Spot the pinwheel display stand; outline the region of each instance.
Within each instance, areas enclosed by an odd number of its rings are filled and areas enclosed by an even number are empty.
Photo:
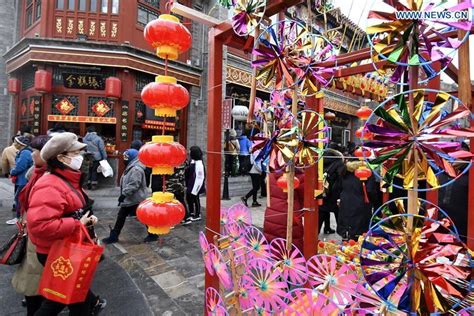
[[[284,24],[284,11],[302,1],[276,0],[256,5],[255,21],[242,24],[246,1],[239,2],[239,20],[222,22],[178,5],[172,8],[176,13],[209,26],[208,118],[206,231],[200,238],[206,269],[206,313],[214,315],[228,315],[227,304],[237,316],[250,307],[254,315],[281,313],[295,315],[311,313],[330,315],[342,312],[349,315],[366,314],[401,315],[415,311],[423,315],[433,312],[452,312],[467,313],[472,302],[472,253],[460,239],[456,228],[447,214],[436,206],[438,198],[436,188],[441,186],[435,176],[443,171],[454,179],[469,171],[469,181],[467,246],[474,249],[474,171],[468,166],[460,171],[452,166],[457,160],[472,161],[472,154],[441,140],[469,139],[473,137],[472,129],[463,129],[459,120],[471,120],[472,92],[469,74],[469,40],[465,32],[472,32],[472,24],[467,28],[462,23],[443,33],[433,33],[423,39],[424,43],[404,42],[404,38],[392,44],[384,32],[396,32],[391,36],[399,36],[398,29],[410,30],[414,25],[398,23],[396,28],[377,26],[369,31],[375,46],[317,61],[317,66],[303,72],[302,81],[294,82],[289,72],[279,62],[282,41],[278,32],[271,32],[271,26],[261,32],[257,21],[277,15]],[[314,88],[323,87],[330,78],[336,88],[383,102],[367,119],[360,133],[364,146],[377,153],[376,158],[361,156],[375,170],[379,167],[379,177],[392,186],[394,177],[403,176],[402,188],[407,190],[407,198],[389,201],[385,193],[385,203],[374,215],[368,233],[357,241],[346,244],[318,242],[318,202],[314,194],[321,191],[321,169],[316,162],[304,165],[304,246],[300,251],[291,244],[291,230],[286,238],[267,242],[261,232],[252,226],[241,206],[234,206],[231,211],[221,210],[220,201],[221,174],[223,53],[224,45],[261,56],[252,61],[257,67],[264,57],[272,62],[255,71],[252,81],[263,80],[265,85],[275,80],[274,90],[293,89],[290,107],[293,118],[302,117],[298,112],[297,90],[304,95],[305,112],[324,113],[323,100]],[[393,69],[391,80],[406,78],[400,82],[409,88],[385,101],[382,93],[365,89],[363,76],[375,70]],[[273,169],[285,168],[291,214],[296,159],[304,150],[296,144],[292,163],[287,163],[283,150],[270,152],[271,140],[261,139],[263,145],[258,149],[274,156]],[[447,57],[440,58],[440,51],[433,52],[431,42],[434,38],[440,44],[439,48],[453,48],[459,54],[459,70],[447,61]],[[442,68],[459,86],[456,97],[441,91],[439,73]],[[304,59],[307,51],[312,58],[320,51],[329,52],[324,45],[318,47],[319,51],[301,45],[300,56]],[[299,122],[299,140],[312,128],[319,126],[318,134],[325,130],[318,123],[312,126]],[[279,133],[280,149],[292,143],[291,132]],[[427,180],[426,201],[418,197],[420,178]],[[292,41],[303,41],[296,22],[289,27],[295,32]],[[283,128],[290,130],[296,126],[292,119],[284,119]],[[389,20],[395,17],[374,11],[370,15]],[[418,9],[419,1],[408,1],[409,6],[401,9]],[[430,56],[423,52],[414,57],[415,47],[430,50]],[[254,113],[255,92],[252,88],[250,114]],[[467,1],[460,1],[459,9],[465,9]],[[419,89],[419,83],[427,85],[423,91]],[[359,62],[370,59],[374,62],[367,64]],[[328,68],[335,69],[329,74],[324,71]],[[289,215],[287,226],[292,227]],[[387,1],[398,6],[398,1]],[[448,101],[453,106],[444,108]],[[298,61],[292,60],[298,69]],[[279,158],[285,163],[279,166]],[[357,281],[365,279],[365,285]]]

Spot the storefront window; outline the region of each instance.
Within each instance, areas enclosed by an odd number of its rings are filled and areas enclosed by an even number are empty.
[[[108,0],[101,0],[101,13],[108,13]]]
[[[90,0],[90,4],[89,11],[92,12],[97,12],[97,0]]]
[[[35,21],[39,19],[41,16],[41,0],[37,0],[35,6]]]
[[[75,10],[75,0],[68,0],[68,7],[67,9],[72,11]]]
[[[56,0],[56,9],[60,10],[64,10],[64,0]]]
[[[78,6],[78,10],[81,11],[85,11],[86,9],[86,0],[79,0]]]
[[[158,18],[158,13],[156,13],[153,11],[139,4],[138,9],[137,23],[144,26],[149,22],[153,20]]]
[[[119,14],[119,2],[121,1],[117,0],[112,0],[112,11],[111,9],[112,14]]]
[[[27,8],[26,13],[26,28],[27,28],[31,26],[33,21],[33,6],[29,5],[31,6]]]

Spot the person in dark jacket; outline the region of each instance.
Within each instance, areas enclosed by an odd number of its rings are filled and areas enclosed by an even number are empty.
[[[87,127],[87,133],[84,138],[84,141],[87,145],[87,152],[92,154],[93,160],[89,170],[89,176],[87,184],[88,189],[94,190],[97,188],[98,180],[98,176],[97,169],[100,165],[100,161],[107,159],[107,154],[105,150],[105,145],[103,140],[96,132],[94,126]]]
[[[339,208],[336,201],[339,199],[341,189],[340,184],[341,176],[345,167],[344,164],[344,158],[341,152],[330,148],[325,151],[323,160],[324,162],[323,168],[324,172],[323,177],[323,191],[322,196],[323,202],[321,206],[319,206],[319,231],[321,231],[322,226],[324,223],[324,234],[331,234],[336,232],[330,226],[330,212],[334,213],[337,223]]]
[[[252,188],[245,196],[241,197],[241,199],[245,206],[248,206],[247,200],[252,196],[253,200],[252,205],[252,207],[257,207],[261,206],[257,199],[258,190],[260,189],[261,185],[261,173],[262,171],[261,162],[257,162],[255,161],[253,156],[251,156],[251,162],[252,166],[249,172],[251,179],[252,184]]]
[[[189,220],[193,221],[197,221],[201,220],[201,207],[199,197],[199,195],[205,192],[205,170],[203,162],[203,154],[201,150],[198,146],[192,146],[190,149],[190,156],[191,160],[185,172],[186,194],[186,199],[188,207],[188,212],[185,217],[185,222]]]
[[[20,212],[21,206],[19,200],[19,194],[24,187],[27,183],[26,175],[27,171],[33,166],[32,151],[29,146],[30,142],[30,138],[25,136],[17,136],[15,139],[15,145],[19,150],[17,153],[15,160],[15,166],[10,172],[15,184],[15,202],[16,218],[13,219],[6,222],[7,224],[12,225],[16,224],[20,216]]]
[[[78,234],[81,225],[92,226],[97,223],[97,218],[82,211],[86,205],[87,198],[81,187],[80,180],[81,176],[80,169],[83,159],[80,153],[87,145],[78,142],[75,134],[66,132],[54,135],[43,147],[40,154],[42,159],[47,162],[49,172],[40,177],[32,189],[30,195],[27,216],[27,223],[28,237],[36,247],[37,257],[40,263],[44,266],[46,262],[51,248],[54,243],[71,235]],[[84,302],[68,305],[70,315],[89,315],[96,313],[106,305],[106,301],[97,297],[89,290]],[[60,303],[45,299],[35,316],[45,316],[58,315],[66,306]]]
[[[354,172],[359,167],[366,164],[362,161],[350,161],[346,163],[346,167],[342,175],[341,182],[341,188],[338,221],[337,232],[344,240],[351,239],[356,240],[359,236],[368,231],[372,212],[373,205],[377,203],[377,193],[378,187],[373,174],[369,179],[365,181],[365,193],[363,184],[361,180],[355,176]]]
[[[148,197],[148,190],[146,186],[145,173],[145,167],[138,159],[138,151],[135,149],[129,149],[124,152],[124,161],[126,165],[126,168],[120,180],[120,196],[118,200],[120,208],[114,227],[111,231],[109,237],[103,239],[102,241],[107,244],[115,243],[119,241],[119,236],[124,225],[127,217],[130,213],[135,213],[140,203]],[[157,241],[158,237],[157,235],[148,234],[144,241],[145,242]]]
[[[269,242],[276,238],[286,238],[287,224],[288,204],[287,202],[288,198],[287,193],[277,186],[277,181],[280,175],[273,173],[269,173],[270,191],[270,205],[267,205],[265,210],[263,230],[265,236]],[[304,195],[304,173],[297,173],[296,175],[300,182],[299,187],[295,189],[294,200],[293,235],[292,233],[293,243],[301,250],[303,249],[303,225],[302,218],[304,213],[299,210],[303,209]]]
[[[249,139],[246,134],[242,134],[242,135],[238,137],[239,145],[240,149],[239,156],[239,174],[241,175],[245,175],[248,173],[252,166],[250,154],[251,145],[251,141]]]

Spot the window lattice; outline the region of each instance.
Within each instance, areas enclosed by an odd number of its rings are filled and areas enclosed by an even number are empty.
[[[53,95],[51,107],[52,107],[52,109],[51,113],[54,115],[63,115],[56,107],[57,103],[64,99],[67,99],[74,107],[67,115],[73,116],[77,116],[79,112],[79,98],[78,96],[64,95]]]
[[[107,105],[110,109],[107,113],[102,116],[105,117],[114,117],[114,104],[110,102],[110,100],[106,98],[100,97],[88,97],[88,116],[97,116],[97,115],[93,110],[94,105],[101,100]]]

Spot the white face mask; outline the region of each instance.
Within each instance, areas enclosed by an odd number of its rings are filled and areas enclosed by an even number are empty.
[[[68,156],[70,159],[71,160],[69,164],[68,163],[64,163],[65,165],[74,170],[80,170],[81,167],[84,159],[82,155],[77,155],[72,157]]]

